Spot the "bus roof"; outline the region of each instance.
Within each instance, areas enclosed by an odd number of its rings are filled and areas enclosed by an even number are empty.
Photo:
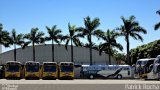
[[[60,64],[63,63],[69,63],[69,64],[74,62],[60,62]]]
[[[159,58],[160,56],[160,55],[156,55],[158,56],[155,58]]]
[[[123,67],[130,67],[130,65],[82,65],[82,67],[90,67],[88,66],[95,67],[114,67],[118,66]]]
[[[38,63],[39,65],[39,62],[32,61],[29,61],[25,62],[25,64],[30,63]]]
[[[146,61],[151,60],[155,60],[157,58],[145,58],[143,59],[139,59],[136,61]]]
[[[57,65],[57,63],[55,62],[43,62],[42,66],[43,65]]]
[[[57,64],[57,62],[43,62],[43,64],[46,63],[50,63],[48,64],[52,63]]]
[[[22,64],[20,62],[16,61],[7,61],[6,64],[9,63],[15,63]]]

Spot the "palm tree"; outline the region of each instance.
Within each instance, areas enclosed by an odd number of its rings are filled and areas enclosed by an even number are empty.
[[[159,22],[155,25],[154,29],[157,30],[160,28],[160,22]],[[156,12],[159,16],[160,14],[160,10]]]
[[[111,57],[113,49],[114,48],[116,48],[122,51],[123,49],[122,45],[119,43],[118,44],[116,40],[118,33],[113,30],[111,32],[108,28],[107,32],[104,32],[98,36],[103,39],[101,40],[105,40],[103,41],[105,42],[99,45],[100,53],[100,55],[102,51],[106,51],[104,52],[108,53],[109,57],[109,66],[111,63]]]
[[[5,47],[9,47],[10,45],[10,43],[9,32],[8,32],[5,30],[3,30],[3,26],[0,22],[0,45],[3,45]]]
[[[23,34],[18,34],[17,36],[15,29],[13,29],[11,33],[10,40],[10,42],[13,46],[14,44],[14,61],[18,61],[16,59],[16,45],[18,45],[22,46],[22,44],[24,44],[23,38]]]
[[[43,32],[38,32],[39,29],[37,28],[32,28],[30,33],[26,34],[25,34],[24,38],[30,40],[26,42],[25,43],[23,47],[24,48],[30,44],[31,43],[32,44],[33,54],[33,61],[35,61],[35,44],[37,44],[44,43],[45,39],[43,38],[44,34]]]
[[[92,34],[94,36],[98,35],[96,34],[101,30],[99,30],[96,28],[100,25],[100,21],[99,18],[94,18],[92,21],[89,16],[85,18],[84,19],[84,23],[85,27],[82,27],[78,29],[82,30],[84,36],[87,36],[87,39],[89,43],[90,49],[89,48],[90,56],[90,65],[92,65]]]
[[[71,62],[74,62],[73,53],[73,44],[75,44],[77,46],[81,46],[81,41],[80,43],[79,37],[83,37],[83,35],[79,32],[78,27],[77,29],[75,25],[70,25],[70,22],[68,25],[69,35],[64,36],[63,39],[66,40],[65,49],[66,47],[66,50],[68,45],[70,41],[71,43]]]
[[[122,17],[121,18],[123,22],[123,26],[122,24],[119,28],[116,29],[119,30],[120,30],[120,35],[125,37],[125,40],[127,44],[127,61],[129,65],[131,65],[131,61],[129,57],[130,57],[130,51],[129,53],[130,46],[129,48],[130,44],[129,39],[130,35],[133,39],[138,40],[144,41],[143,40],[143,39],[141,35],[139,33],[147,34],[147,32],[143,27],[142,28],[136,20],[135,22],[135,17],[134,16],[130,16],[129,19],[124,19],[126,18]]]
[[[45,38],[47,42],[48,41],[52,40],[52,62],[56,61],[54,59],[54,42],[58,44],[60,44],[60,41],[59,41],[62,37],[61,32],[62,32],[59,28],[58,30],[56,25],[55,25],[51,28],[50,28],[46,26],[46,28],[48,32],[49,36]]]

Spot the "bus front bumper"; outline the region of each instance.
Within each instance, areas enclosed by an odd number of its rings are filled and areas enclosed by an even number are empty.
[[[39,72],[30,72],[32,73],[28,72],[26,73],[25,74],[25,78],[28,79],[32,78],[39,79],[40,77],[40,76]]]
[[[43,72],[42,79],[57,79],[57,73],[53,72]]]
[[[19,72],[6,72],[5,74],[5,78],[21,78],[21,76]]]
[[[63,77],[59,77],[59,79],[64,80],[66,80],[71,79],[72,81],[73,77],[74,76],[61,76]]]

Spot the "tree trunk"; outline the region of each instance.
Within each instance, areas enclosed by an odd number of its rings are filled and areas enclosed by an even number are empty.
[[[56,61],[54,59],[54,43],[52,38],[52,62]]]
[[[35,61],[35,47],[34,42],[32,43],[33,49],[33,61]]]
[[[126,38],[127,46],[127,61],[130,66],[131,64],[130,58],[129,45],[130,45],[129,41],[129,37]]]
[[[109,52],[109,65],[111,65],[111,56]]]
[[[109,60],[109,65],[111,65],[111,49],[109,45],[109,54],[108,52]]]
[[[74,62],[73,57],[73,43],[72,45],[73,41],[71,37],[71,62]]]
[[[14,43],[14,61],[18,61],[16,59],[16,45]]]
[[[90,50],[90,65],[93,65],[92,60],[92,43],[91,34],[89,34],[89,38]]]

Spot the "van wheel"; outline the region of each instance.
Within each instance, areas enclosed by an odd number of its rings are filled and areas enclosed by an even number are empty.
[[[92,75],[89,76],[90,79],[94,79],[94,76]]]
[[[122,79],[122,75],[117,75],[117,79]]]

